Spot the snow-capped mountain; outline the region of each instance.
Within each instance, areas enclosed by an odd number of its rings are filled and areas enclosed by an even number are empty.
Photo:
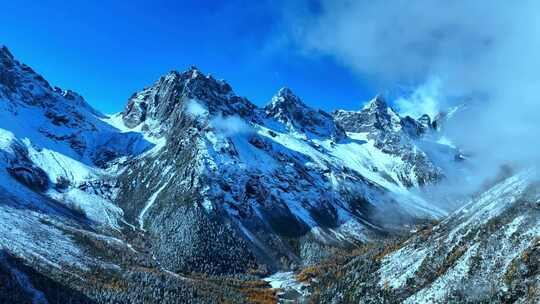
[[[444,174],[439,167],[432,162],[425,153],[415,143],[415,141],[431,130],[429,116],[425,115],[421,117],[418,121],[408,116],[401,118],[379,95],[365,106],[363,110],[358,112],[349,112],[341,110],[333,113],[336,120],[347,132],[356,133],[367,134],[367,138],[373,142],[374,146],[386,154],[401,159],[402,161],[400,168],[396,168],[398,175],[399,182],[408,187],[415,186],[422,186],[427,184],[434,183],[443,178]]]
[[[345,132],[341,126],[337,124],[329,114],[320,110],[315,110],[309,107],[305,104],[288,88],[281,88],[278,92],[266,106],[264,110],[267,116],[273,118],[277,121],[285,125],[290,132],[303,134],[307,138],[329,138],[338,142],[346,137]]]
[[[184,72],[171,71],[149,87],[132,95],[121,113],[103,116],[74,92],[51,87],[45,79],[17,60],[4,46],[0,51],[0,261],[0,287],[0,293],[20,298],[20,302],[51,302],[69,299],[75,302],[143,302],[148,299],[174,303],[186,299],[194,303],[212,303],[227,299],[234,302],[252,302],[254,296],[275,299],[275,294],[261,278],[277,271],[294,270],[332,258],[335,253],[406,233],[419,222],[440,220],[448,213],[415,193],[423,187],[444,180],[446,166],[453,166],[457,149],[439,142],[437,135],[439,125],[426,116],[418,118],[402,117],[378,96],[358,112],[338,110],[331,114],[310,108],[288,88],[280,89],[265,107],[259,107],[235,93],[229,84],[205,74],[193,67]],[[434,146],[446,157],[432,157]]]
[[[415,172],[408,174],[406,170],[423,166],[417,155],[396,157],[384,149],[390,145],[371,139],[371,133],[360,130],[349,137],[343,128],[328,113],[310,108],[288,89],[281,89],[262,110],[233,92],[229,85],[193,68],[183,73],[171,72],[151,86],[131,98],[124,112],[116,116],[120,129],[128,127],[143,134],[167,142],[156,152],[131,160],[119,177],[119,194],[115,203],[125,211],[128,222],[135,222],[149,234],[158,259],[176,271],[183,269],[221,273],[237,272],[264,263],[264,268],[274,269],[316,261],[328,254],[328,249],[366,241],[418,219],[437,218],[445,213],[407,191],[408,187],[436,181],[435,177],[429,180]],[[234,251],[218,245],[231,241],[239,242]],[[380,217],[382,213],[399,221],[385,221]],[[432,164],[429,175],[440,174]],[[404,149],[418,149],[409,143]],[[392,143],[402,146],[406,143]]]

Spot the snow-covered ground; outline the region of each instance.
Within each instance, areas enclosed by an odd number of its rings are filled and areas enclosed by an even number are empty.
[[[270,276],[263,279],[265,281],[269,283],[273,289],[278,289],[278,303],[299,303],[301,299],[305,299],[309,296],[308,287],[307,283],[299,282],[296,278],[294,272],[277,272]]]

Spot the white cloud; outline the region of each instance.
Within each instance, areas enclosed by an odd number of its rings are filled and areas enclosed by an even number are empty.
[[[400,114],[404,116],[407,115],[417,119],[424,114],[428,114],[432,119],[445,108],[440,103],[441,96],[440,95],[440,89],[441,83],[439,79],[434,78],[429,80],[424,84],[417,87],[410,96],[400,97],[394,102]]]
[[[213,128],[222,133],[226,136],[232,136],[240,134],[244,134],[253,132],[252,128],[241,118],[237,116],[224,116],[220,113],[216,115],[212,115],[209,121],[209,125]],[[204,118],[208,117],[209,113],[205,106],[201,104],[195,100],[190,100],[186,105],[186,110],[188,114],[194,117],[199,117]]]
[[[252,128],[247,124],[244,120],[237,116],[229,116],[223,117],[222,115],[218,115],[210,121],[210,125],[217,130],[224,133],[227,136],[232,136],[242,134],[247,134],[253,132]]]
[[[363,77],[374,80],[374,85],[386,88],[424,84],[409,97],[398,99],[397,105],[405,112],[412,113],[416,116],[421,112],[435,112],[443,105],[466,101],[471,104],[461,117],[445,129],[454,143],[472,154],[472,162],[479,177],[498,169],[501,165],[509,163],[524,166],[539,163],[540,128],[538,123],[540,76],[540,19],[537,15],[540,10],[540,2],[531,0],[514,1],[494,0],[445,0],[345,1],[321,0],[319,9],[305,16],[297,16],[290,24],[295,27],[290,35],[307,54],[322,54],[331,56]],[[440,83],[435,87],[429,79],[439,79]],[[414,107],[422,108],[415,112]]]
[[[194,100],[191,100],[187,103],[186,108],[187,113],[195,117],[198,117],[205,116],[208,114],[208,110],[202,105],[201,104]]]

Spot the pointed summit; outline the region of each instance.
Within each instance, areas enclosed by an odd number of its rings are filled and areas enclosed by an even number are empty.
[[[362,132],[397,131],[401,129],[401,119],[391,107],[386,102],[381,95],[377,95],[363,107],[362,111],[345,111],[341,110],[333,113],[334,119],[348,132],[353,132],[357,133]]]
[[[163,75],[160,79],[165,79],[171,81],[171,80],[175,81],[179,81],[196,78],[199,76],[205,76],[196,66],[192,65],[188,69],[181,72],[175,69],[170,71]]]
[[[168,72],[161,77],[168,78],[177,78],[182,77],[180,76],[184,73],[182,73],[177,70],[172,70]]]
[[[278,97],[289,98],[293,98],[298,99],[298,97],[294,94],[290,88],[286,87],[283,87],[279,89],[276,95]]]
[[[302,102],[302,101],[298,96],[294,94],[292,90],[287,87],[282,87],[273,97],[271,101],[265,108],[289,108],[296,107],[307,108],[308,106]]]
[[[229,85],[224,81],[205,75],[196,66],[191,66],[188,70],[181,72],[174,70],[167,73],[151,86],[133,95],[129,100],[122,115],[124,123],[127,127],[132,128],[144,124],[151,133],[158,134],[163,134],[171,129],[172,125],[177,121],[181,121],[182,115],[188,104],[194,100],[208,110],[210,115],[219,114],[225,116],[230,115],[249,116],[256,106],[244,98],[236,96]]]
[[[14,57],[6,46],[1,46],[0,49],[0,75],[2,75],[2,73],[10,73],[6,70],[11,70],[14,66],[18,65]],[[8,76],[4,75],[2,76],[4,77],[0,77],[0,83],[1,81],[7,79],[1,79],[1,78],[5,78]]]
[[[363,107],[363,110],[367,110],[371,109],[374,110],[385,110],[389,107],[387,103],[383,97],[381,96],[383,95],[378,94]]]
[[[265,107],[265,111],[268,116],[272,116],[279,120],[284,122],[292,119],[291,115],[294,113],[301,112],[309,107],[303,103],[300,98],[293,93],[292,90],[286,87],[283,87],[274,95],[269,103]]]
[[[0,95],[4,95],[4,97],[18,99],[32,105],[41,104],[46,101],[51,101],[45,95],[54,94],[53,89],[44,77],[35,72],[32,68],[23,63],[20,63],[12,54],[6,46],[0,46]]]
[[[283,87],[273,96],[270,102],[266,105],[264,109],[268,117],[272,117],[281,122],[286,124],[290,124],[294,125],[297,121],[302,119],[306,112],[314,111],[301,101],[301,99],[297,96],[287,87]]]
[[[198,67],[194,65],[190,66],[189,70],[183,73],[186,73],[190,75],[192,79],[195,78],[199,77],[197,76],[203,76],[204,78],[204,74],[200,71]],[[209,78],[209,76],[206,77]]]
[[[5,57],[11,60],[14,60],[14,57],[7,47],[3,45],[3,46],[0,47],[0,54],[3,56],[1,57]]]
[[[172,81],[181,82],[182,80],[186,80],[191,78],[195,78],[199,75],[203,75],[202,74],[195,66],[191,66],[190,68],[186,70],[181,72],[177,70],[172,70],[165,74],[160,78],[168,81]]]
[[[266,105],[265,110],[267,117],[271,117],[285,125],[289,130],[293,130],[300,133],[303,133],[309,137],[315,136],[328,137],[338,140],[345,137],[345,133],[340,127],[336,125],[332,117],[327,113],[321,110],[316,110],[308,106],[296,95],[288,87],[282,87],[272,99],[270,103]]]

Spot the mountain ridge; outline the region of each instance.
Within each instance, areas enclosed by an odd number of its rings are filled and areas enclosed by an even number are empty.
[[[194,67],[184,72],[172,71],[130,97],[122,113],[106,116],[95,110],[77,93],[52,87],[43,77],[18,62],[4,46],[0,51],[0,186],[4,203],[0,204],[0,277],[16,288],[19,297],[51,297],[50,285],[66,286],[65,295],[71,299],[87,298],[89,302],[142,302],[141,297],[175,303],[175,298],[188,299],[194,303],[213,303],[225,298],[247,303],[253,294],[275,300],[277,295],[261,279],[275,272],[305,269],[330,259],[338,252],[348,251],[409,233],[417,224],[441,219],[448,213],[417,194],[426,186],[439,184],[445,177],[444,170],[424,147],[428,144],[442,147],[448,159],[454,159],[460,150],[437,142],[438,127],[426,118],[401,117],[379,96],[359,111],[337,111],[329,113],[309,107],[288,88],[280,89],[265,107],[260,107],[237,95],[228,83],[204,74]],[[19,284],[5,279],[16,275],[28,278],[29,284]],[[85,283],[89,281],[97,286],[93,289]]]

